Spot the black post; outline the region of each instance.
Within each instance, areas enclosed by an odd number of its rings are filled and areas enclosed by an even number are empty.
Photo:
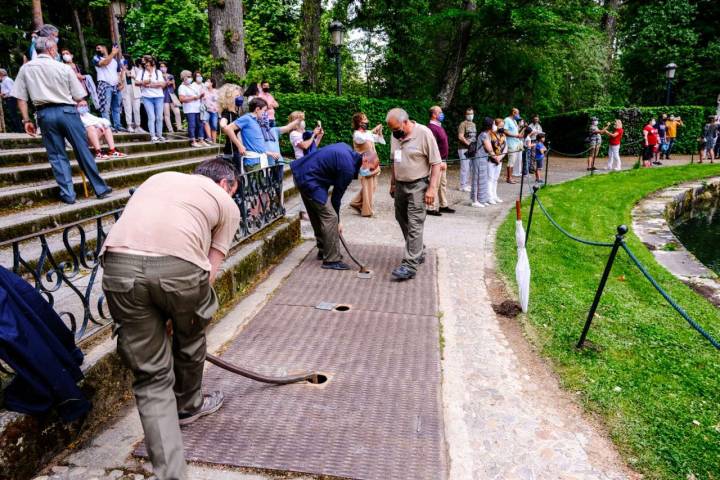
[[[666,94],[666,100],[665,104],[669,106],[671,102],[671,83],[672,83],[671,79],[668,79],[667,83]]]
[[[582,348],[589,330],[597,308],[616,257],[617,252],[624,240],[624,235],[628,232],[628,228],[624,225],[617,226],[617,232],[614,243],[594,298],[593,302],[591,306],[582,332],[579,340],[577,344],[577,348]]]
[[[537,192],[541,188],[537,185],[534,185],[533,188],[530,210],[529,209],[528,220],[526,230],[526,240],[525,245],[528,246],[529,237],[532,221]]]
[[[342,95],[342,89],[341,66],[341,52],[339,46],[335,57],[336,63],[337,90],[337,95],[340,96]]]
[[[549,167],[549,163],[551,147],[551,142],[548,142],[547,150],[546,154],[545,163],[546,163],[545,168],[545,173],[544,178],[543,185],[547,185]]]

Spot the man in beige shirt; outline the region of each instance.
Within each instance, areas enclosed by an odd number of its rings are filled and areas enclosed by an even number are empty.
[[[392,132],[393,138],[391,142],[391,159],[393,163],[390,192],[395,202],[395,216],[401,228],[406,244],[405,254],[401,265],[391,273],[398,280],[414,279],[418,267],[424,260],[423,232],[427,206],[433,206],[437,194],[442,162],[436,140],[429,128],[410,120],[406,111],[396,107],[387,113],[386,122]]]
[[[16,78],[11,95],[16,98],[26,133],[34,136],[37,130],[29,116],[27,101],[32,100],[36,110],[38,123],[41,128],[43,143],[47,151],[49,161],[59,187],[59,199],[68,204],[75,204],[76,197],[71,168],[65,149],[65,139],[69,141],[73,148],[80,167],[90,183],[99,199],[107,197],[113,191],[102,179],[98,171],[94,156],[89,149],[86,131],[78,113],[76,103],[84,98],[87,94],[71,67],[54,59],[57,55],[57,45],[52,37],[37,37],[35,45],[37,57],[22,66]]]
[[[175,480],[187,478],[180,427],[218,410],[223,404],[223,395],[219,390],[203,396],[202,380],[206,349],[205,329],[219,305],[212,286],[220,266],[230,249],[241,218],[239,208],[232,198],[239,185],[233,167],[222,159],[211,159],[200,164],[193,175],[171,172],[156,174],[144,182],[133,195],[105,241],[101,252],[104,271],[102,284],[113,321],[113,331],[118,337],[118,353],[135,376],[133,388],[149,454],[155,473],[160,479]],[[172,323],[172,337],[167,336],[166,325],[169,319]]]

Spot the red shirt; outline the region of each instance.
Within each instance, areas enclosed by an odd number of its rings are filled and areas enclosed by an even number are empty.
[[[658,130],[654,127],[650,125],[646,125],[643,129],[643,131],[647,132],[647,141],[648,145],[657,145],[659,142]]]
[[[621,128],[616,128],[618,129],[615,129],[614,133],[618,134],[614,137],[610,137],[609,141],[609,145],[620,145],[624,132],[625,131]]]
[[[449,155],[449,142],[447,134],[443,127],[439,123],[435,123],[432,121],[427,125],[433,134],[436,140],[438,147],[441,159],[447,160]]]

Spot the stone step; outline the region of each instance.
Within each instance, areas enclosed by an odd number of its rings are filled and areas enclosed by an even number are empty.
[[[8,166],[47,163],[48,161],[47,150],[43,147],[37,148],[28,148],[8,150],[0,152],[0,166],[4,167]],[[127,154],[132,154],[182,148],[188,146],[188,139],[174,138],[162,143],[153,143],[149,141],[126,141],[121,143],[116,141],[116,148],[120,151]],[[75,155],[73,149],[69,148],[66,151],[69,159],[74,159]]]
[[[131,168],[196,157],[208,158],[218,152],[218,146],[199,148],[189,148],[185,146],[185,142],[172,142],[173,146],[182,148],[164,149],[156,151],[140,151],[121,158],[110,158],[96,161],[99,171],[105,172]],[[45,164],[4,167],[0,167],[0,186],[15,185],[19,183],[36,182],[55,179],[50,164],[46,162]],[[80,170],[77,161],[70,161],[74,175],[80,175]]]
[[[108,198],[101,200],[92,197],[88,199],[78,197],[77,203],[73,205],[67,205],[59,202],[35,207],[5,215],[0,217],[0,264],[5,266],[12,265],[12,259],[8,260],[10,245],[2,245],[2,242],[7,242],[15,239],[76,222],[122,208],[130,197],[129,188],[138,185],[141,181],[129,187],[116,190]],[[287,200],[297,194],[297,190],[287,168],[283,185],[284,196]],[[28,259],[35,259],[39,253],[39,245],[36,255],[28,255]],[[61,236],[56,236],[61,241],[57,244],[62,247]]]
[[[9,133],[7,134],[0,134],[0,154],[4,154],[6,150],[22,148],[38,148],[43,147],[42,137],[38,136],[32,137],[26,134],[17,134]],[[114,135],[118,143],[132,141],[146,141],[150,139],[149,133],[126,133],[122,132]],[[183,133],[176,133],[172,136],[182,137],[187,135]]]
[[[154,174],[166,171],[190,172],[205,159],[212,158],[219,150],[215,147],[205,149],[205,156],[194,156],[184,159],[165,162],[156,165],[137,167],[108,173],[102,176],[107,184],[114,188],[136,185]],[[0,209],[6,209],[27,206],[30,202],[34,203],[43,200],[57,200],[59,193],[59,188],[55,181],[27,183],[0,188]],[[83,194],[83,188],[80,176],[74,176],[72,181],[79,199]],[[196,155],[196,149],[188,150],[190,155]]]

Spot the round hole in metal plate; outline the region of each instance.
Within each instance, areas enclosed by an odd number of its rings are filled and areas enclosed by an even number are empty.
[[[326,383],[328,380],[328,376],[323,374],[316,374],[315,376],[308,381],[308,383],[315,385],[320,385]]]
[[[334,309],[335,311],[342,312],[346,312],[350,310],[351,308],[351,306],[346,304],[338,304]]]

